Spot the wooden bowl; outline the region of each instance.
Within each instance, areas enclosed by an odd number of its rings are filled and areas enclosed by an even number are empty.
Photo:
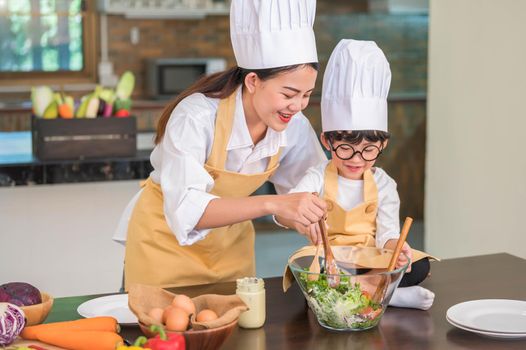
[[[48,294],[41,291],[42,303],[28,306],[21,307],[25,315],[26,319],[26,326],[30,326],[39,324],[43,322],[47,317],[52,307],[54,298]]]
[[[166,334],[176,333],[181,334],[185,337],[186,345],[186,350],[218,350],[224,342],[231,334],[237,325],[237,319],[232,322],[223,326],[215,328],[202,330],[190,330],[183,332],[175,332],[166,330]],[[151,332],[147,326],[139,322],[139,325],[143,333],[149,338],[154,337],[156,333]]]

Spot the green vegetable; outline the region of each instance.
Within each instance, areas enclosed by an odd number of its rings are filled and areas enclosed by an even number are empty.
[[[53,93],[52,89],[47,86],[40,86],[31,88],[31,98],[32,102],[33,114],[37,117],[43,117],[46,108],[50,105],[53,100]]]
[[[131,95],[134,88],[135,82],[135,77],[133,73],[129,71],[127,71],[123,73],[123,74],[120,78],[116,88],[116,95],[118,99],[124,100],[129,99]]]
[[[85,118],[86,116],[86,112],[88,104],[91,99],[93,95],[93,93],[89,93],[91,94],[86,95],[81,98],[81,101],[79,106],[75,114],[75,117],[78,118]]]
[[[334,329],[367,329],[375,326],[379,321],[382,314],[382,305],[373,301],[367,292],[362,291],[359,283],[352,283],[349,276],[342,274],[340,278],[340,283],[338,287],[334,288],[329,286],[326,275],[320,275],[318,280],[310,281],[308,278],[308,273],[300,273],[300,282],[306,298],[310,307],[316,315],[320,323]]]

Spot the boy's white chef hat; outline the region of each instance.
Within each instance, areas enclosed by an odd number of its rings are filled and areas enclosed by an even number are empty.
[[[387,131],[387,100],[391,79],[391,73],[387,59],[381,49],[372,41],[362,41],[347,39],[343,39],[338,44],[330,56],[323,80],[321,107],[323,131],[348,130],[372,130]]]
[[[230,14],[230,28],[232,45],[238,66],[247,69],[263,69],[315,62],[318,62],[313,25],[315,17],[316,0],[232,0]]]

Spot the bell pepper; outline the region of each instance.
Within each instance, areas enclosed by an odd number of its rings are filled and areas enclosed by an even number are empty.
[[[128,117],[130,116],[130,112],[128,110],[124,109],[120,109],[116,111],[115,114],[116,117]]]
[[[143,348],[142,346],[147,342],[147,338],[143,336],[139,337],[138,337],[135,342],[132,346],[120,346],[115,349],[118,350],[151,350],[153,349],[147,348]]]
[[[156,332],[158,333],[154,338],[150,338],[145,345],[153,350],[185,350],[186,346],[185,339],[183,335],[175,333],[167,335],[162,326],[153,325],[149,328],[152,332]]]

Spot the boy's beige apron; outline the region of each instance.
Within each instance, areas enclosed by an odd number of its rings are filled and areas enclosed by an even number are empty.
[[[163,194],[160,186],[148,178],[134,209],[129,225],[125,259],[125,286],[126,290],[133,282],[161,286],[174,286],[204,284],[222,281],[231,281],[244,276],[253,276],[255,272],[254,244],[255,234],[251,220],[229,226],[213,229],[204,239],[189,246],[181,246],[167,225],[163,210]],[[225,99],[220,101],[216,120],[214,140],[210,156],[204,166],[215,182],[211,193],[220,197],[247,197],[263,184],[278,167],[280,152],[270,158],[266,172],[258,174],[241,174],[225,170],[227,152],[226,148],[231,134],[234,117],[236,93]]]
[[[371,169],[364,172],[364,202],[346,212],[337,202],[338,194],[338,176],[337,169],[330,161],[325,171],[324,184],[324,199],[328,204],[327,230],[331,246],[342,246],[375,247],[376,219],[378,208],[378,191]],[[392,254],[390,251],[382,254],[376,249],[367,249],[360,252],[359,256],[353,255],[353,262],[361,266],[371,268],[387,268]],[[316,246],[307,246],[298,250],[289,258],[289,262],[303,256],[315,255]],[[435,258],[423,252],[412,249],[412,263],[426,257]],[[292,273],[286,267],[283,283],[284,291],[288,288],[293,279]]]
[[[364,172],[364,202],[348,211],[346,211],[337,204],[338,192],[338,178],[337,169],[330,161],[325,171],[324,190],[324,198],[327,202],[328,206],[328,217],[327,221],[329,240],[332,246],[336,246],[340,245],[345,246],[372,247],[376,247],[376,220],[378,208],[378,192],[373,173],[369,170]],[[426,257],[431,257],[427,254],[412,248],[412,263]]]

